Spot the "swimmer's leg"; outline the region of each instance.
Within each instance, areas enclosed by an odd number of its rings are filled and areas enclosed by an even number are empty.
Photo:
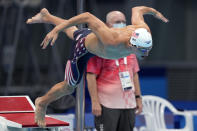
[[[66,22],[66,20],[55,16],[49,13],[49,11],[45,8],[43,8],[39,13],[32,17],[33,18],[28,19],[26,23],[28,24],[41,23],[46,23],[56,25],[58,25],[64,22],[65,20]],[[64,29],[64,31],[70,39],[73,39],[73,33],[77,30],[79,29],[75,26],[73,26],[67,29]]]
[[[46,110],[48,105],[52,102],[66,95],[68,95],[72,93],[73,93],[75,87],[73,86],[69,86],[66,81],[64,81],[59,83],[58,83],[51,88],[44,96],[40,97],[38,97],[35,101],[36,110],[35,111],[35,121],[40,127],[44,127],[46,126],[45,119]]]

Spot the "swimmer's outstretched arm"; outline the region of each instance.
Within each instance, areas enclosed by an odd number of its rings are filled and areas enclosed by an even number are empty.
[[[139,6],[132,8],[132,12],[131,23],[134,25],[145,25],[148,29],[148,25],[145,23],[143,15],[148,14],[152,15],[166,23],[168,22],[168,19],[164,17],[161,13],[153,8],[148,7],[144,6]]]
[[[79,15],[73,17],[69,19],[61,24],[57,26],[49,33],[48,34],[45,38],[41,44],[42,48],[45,49],[48,45],[51,40],[51,45],[53,45],[57,38],[60,31],[62,31],[67,28],[80,24],[84,24],[84,23],[88,24],[88,26],[97,36],[101,41],[105,41],[107,43],[114,43],[110,41],[114,41],[114,36],[108,27],[103,22],[93,15],[88,12],[86,12]]]

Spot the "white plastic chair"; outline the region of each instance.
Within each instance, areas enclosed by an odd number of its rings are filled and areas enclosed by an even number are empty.
[[[188,112],[185,112],[179,111],[168,101],[167,100],[157,96],[146,95],[142,97],[143,108],[143,112],[145,119],[146,125],[145,129],[144,127],[139,130],[141,131],[193,131],[193,123],[192,114]],[[167,108],[175,115],[179,115],[184,116],[185,120],[185,124],[184,128],[178,129],[167,129],[165,122],[164,114],[165,112],[165,108]]]

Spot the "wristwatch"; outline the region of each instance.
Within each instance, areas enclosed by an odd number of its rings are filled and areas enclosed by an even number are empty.
[[[139,98],[141,99],[141,95],[136,95],[135,97],[136,99]]]

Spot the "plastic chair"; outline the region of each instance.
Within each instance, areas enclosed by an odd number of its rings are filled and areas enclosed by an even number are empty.
[[[143,109],[143,113],[145,118],[146,126],[141,128],[140,131],[193,131],[193,123],[192,114],[188,112],[185,112],[179,111],[168,101],[167,100],[157,96],[146,95],[142,97]],[[185,120],[185,124],[184,128],[178,129],[167,129],[165,122],[164,116],[165,110],[167,108],[175,115],[179,115],[184,116]]]

